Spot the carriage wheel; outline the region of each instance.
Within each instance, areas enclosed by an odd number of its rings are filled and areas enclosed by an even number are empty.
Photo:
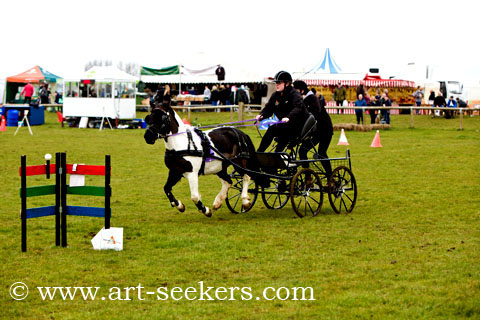
[[[271,178],[270,186],[266,188],[262,186],[262,199],[265,205],[269,209],[279,209],[284,207],[288,201],[290,196],[289,195],[289,188],[288,184],[286,180]]]
[[[292,179],[290,191],[290,195],[292,206],[296,214],[301,218],[302,218],[308,215],[315,216],[320,212],[323,201],[323,191],[320,177],[312,169],[304,168],[296,173]]]
[[[335,169],[332,173],[332,175],[329,180],[329,201],[333,210],[337,213],[341,213],[343,210],[346,214],[352,211],[355,205],[357,196],[357,187],[354,175],[350,169],[344,166],[340,166]]]
[[[245,209],[242,205],[241,196],[243,184],[243,176],[236,171],[232,171],[234,172],[229,174],[232,180],[232,185],[229,190],[227,194],[227,198],[225,200],[227,206],[231,212],[235,214],[247,212],[253,207],[257,199],[258,193],[258,188],[256,184],[253,179],[251,179],[248,188],[248,193],[250,197],[250,207]]]

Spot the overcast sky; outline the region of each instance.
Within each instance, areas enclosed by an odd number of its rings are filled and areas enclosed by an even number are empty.
[[[98,59],[131,62],[150,67],[158,68],[181,63],[187,66],[204,62],[204,67],[221,63],[245,66],[267,76],[279,70],[296,71],[307,71],[322,59],[326,48],[329,47],[336,62],[344,72],[366,72],[371,67],[379,67],[382,76],[405,76],[406,71],[413,69],[412,62],[423,76],[426,64],[434,68],[437,76],[441,73],[446,77],[480,82],[479,39],[480,23],[477,18],[479,11],[475,1],[422,1],[418,0],[386,1],[282,1],[245,0],[239,1],[122,1],[83,0],[79,1],[0,1],[0,18],[2,23],[0,63],[0,79],[20,73],[35,65],[39,65],[60,76],[67,77],[81,73],[89,60]]]

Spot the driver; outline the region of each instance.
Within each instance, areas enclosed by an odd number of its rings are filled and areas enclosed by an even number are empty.
[[[308,116],[308,113],[304,104],[303,99],[299,92],[293,88],[291,75],[285,71],[280,71],[275,76],[273,81],[276,83],[276,92],[270,98],[264,108],[256,118],[257,121],[267,118],[274,114],[283,122],[276,124],[269,127],[262,139],[257,152],[264,152],[270,145],[274,137],[278,137],[278,142],[275,151],[280,153],[286,147],[289,141],[299,136],[305,122]]]

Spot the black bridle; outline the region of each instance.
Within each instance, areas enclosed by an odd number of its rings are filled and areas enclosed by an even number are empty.
[[[151,114],[146,116],[145,121],[148,125],[148,127],[145,131],[157,138],[154,140],[160,139],[167,138],[168,134],[171,130],[171,121],[170,114],[160,108],[154,108],[151,112]]]

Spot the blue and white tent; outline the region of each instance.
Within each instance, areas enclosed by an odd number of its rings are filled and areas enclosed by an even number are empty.
[[[342,71],[340,67],[338,66],[334,60],[331,55],[330,49],[328,47],[325,52],[325,54],[323,60],[315,65],[313,68],[308,71],[308,73],[312,73],[318,72],[321,70],[328,73],[333,74],[337,74],[341,71]]]

